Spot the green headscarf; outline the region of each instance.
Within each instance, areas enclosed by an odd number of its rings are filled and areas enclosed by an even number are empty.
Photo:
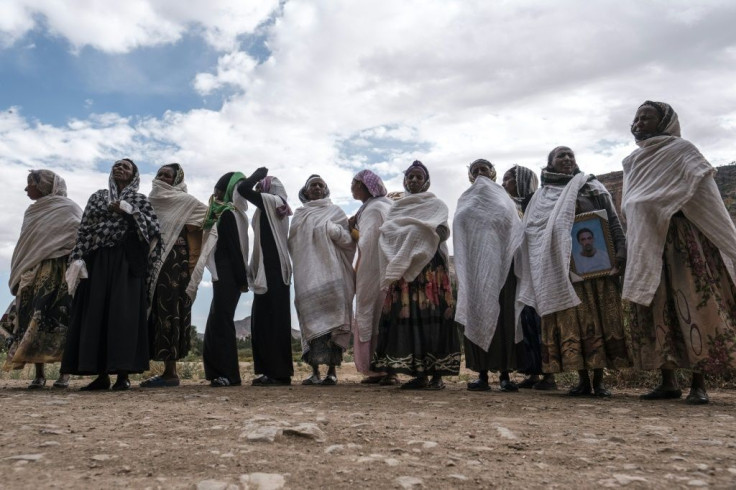
[[[210,198],[209,207],[204,221],[203,228],[206,230],[211,228],[218,222],[221,215],[225,210],[234,210],[233,197],[237,183],[241,180],[246,179],[245,175],[240,172],[234,172],[230,178],[226,189],[223,201],[216,200],[214,195]]]

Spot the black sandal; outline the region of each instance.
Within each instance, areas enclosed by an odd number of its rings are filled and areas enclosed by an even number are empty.
[[[228,378],[224,377],[219,377],[212,380],[211,379],[210,386],[213,387],[226,387],[231,386],[231,384]]]
[[[113,391],[126,391],[130,389],[131,385],[129,378],[128,378],[121,379],[117,379],[112,388]]]
[[[701,388],[691,388],[690,392],[686,398],[686,403],[693,405],[701,405],[709,403],[709,398],[705,389]]]
[[[570,396],[589,396],[593,394],[591,386],[588,384],[586,385],[580,384],[575,387],[570,389],[567,394]]]
[[[404,383],[400,387],[400,389],[409,390],[422,390],[428,388],[428,381],[426,377],[416,377],[409,381]]]
[[[675,399],[679,399],[682,395],[682,391],[679,389],[664,389],[660,386],[657,386],[651,391],[645,394],[640,395],[639,398],[642,400],[654,400]]]
[[[444,382],[441,378],[431,379],[430,381],[426,388],[426,389],[431,390],[441,390],[445,388],[445,386]]]
[[[484,391],[491,391],[491,388],[487,380],[484,380],[480,378],[467,383],[467,391],[477,391],[479,392]]]
[[[81,388],[80,387],[80,391],[89,391],[108,390],[111,384],[109,376],[105,375],[106,376],[100,376],[98,377],[87,385]]]

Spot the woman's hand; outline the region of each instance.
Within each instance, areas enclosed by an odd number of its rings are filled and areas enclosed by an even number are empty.
[[[113,212],[120,214],[123,214],[124,212],[121,207],[119,201],[114,201],[116,202],[113,202],[108,205],[108,209]]]
[[[351,216],[348,220],[349,230],[352,231],[356,228],[357,221],[356,220],[356,216]]]
[[[259,181],[266,177],[268,174],[268,168],[264,167],[261,167],[257,169],[251,174],[250,179],[255,179],[253,180]]]

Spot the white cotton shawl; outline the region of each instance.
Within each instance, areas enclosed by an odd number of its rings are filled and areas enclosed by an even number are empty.
[[[359,232],[358,249],[358,261],[356,265],[356,301],[355,320],[360,341],[367,342],[377,333],[385,293],[380,288],[381,279],[379,239],[380,229],[393,203],[390,199],[383,197],[376,197],[369,200],[361,212],[357,222]]]
[[[291,281],[292,268],[289,256],[288,246],[289,216],[279,216],[277,209],[284,205],[282,198],[275,194],[279,194],[277,187],[282,186],[274,177],[271,181],[271,193],[261,192],[261,196],[268,220],[276,245],[281,267],[282,279],[285,285],[290,285]],[[261,226],[260,221],[263,217],[260,209],[255,210],[251,224],[254,231],[254,246],[248,273],[248,278],[251,288],[255,294],[265,294],[268,290],[261,244]]]
[[[421,192],[407,195],[394,203],[380,229],[381,233],[379,240],[382,276],[381,288],[386,291],[391,283],[402,278],[408,282],[413,281],[439,250],[447,262],[447,248],[444,240],[440,246],[440,237],[436,231],[439,226],[445,227],[449,231],[447,206],[431,192]]]
[[[40,198],[30,205],[25,212],[19,239],[12,255],[9,286],[12,293],[20,284],[22,274],[38,265],[44,260],[56,258],[70,254],[76,243],[78,229],[82,216],[82,210],[75,202],[63,195],[48,195]]]
[[[327,198],[307,202],[294,212],[289,232],[288,246],[293,262],[295,304],[302,336],[303,351],[308,351],[308,342],[316,338],[331,332],[333,340],[342,346],[347,347],[352,316],[352,305],[355,287],[352,263],[355,252],[355,245],[348,230],[348,220],[343,210]]]
[[[463,325],[465,337],[486,352],[489,348],[496,330],[500,309],[499,296],[508,276],[514,256],[522,239],[522,225],[515,202],[508,195],[502,186],[481,175],[459,198],[453,222],[453,232],[455,267],[457,279],[457,301],[455,321]],[[518,344],[523,339],[523,332],[519,323],[516,327],[515,340]]]
[[[153,290],[156,286],[158,276],[164,263],[172,249],[181,231],[185,225],[194,226],[201,228],[208,209],[206,205],[187,193],[187,185],[183,182],[173,186],[155,178],[152,184],[152,190],[149,196],[149,200],[158,218],[160,227],[163,252],[160,258],[154,266],[150,295],[153,296]]]
[[[205,267],[210,271],[213,283],[217,281],[218,277],[215,259],[215,253],[218,239],[217,222],[210,229],[205,231],[203,235],[203,242],[200,256],[191,276],[186,292],[193,302],[196,297],[197,289],[202,279]],[[237,191],[233,193],[233,204],[234,208],[232,212],[236,221],[243,263],[248,265],[248,218],[246,214],[248,203]]]
[[[627,262],[622,297],[626,299],[645,306],[650,305],[661,280],[662,256],[671,216],[680,210],[719,250],[734,280],[733,262],[736,258],[736,229],[724,205],[713,176],[716,171],[690,142],[676,136],[656,136],[636,143],[641,147],[623,160],[624,175],[623,184],[622,209],[627,221]]]
[[[534,307],[540,316],[546,315],[577,306],[582,302],[575,292],[569,276],[572,245],[571,230],[574,222],[577,198],[579,192],[589,178],[588,174],[580,173],[571,179],[566,186],[544,185],[534,194],[524,214],[523,223],[524,230],[521,244],[515,258],[515,273],[519,279],[517,287],[517,324],[521,309],[525,304]],[[608,193],[598,181],[594,180],[588,183],[601,192]]]

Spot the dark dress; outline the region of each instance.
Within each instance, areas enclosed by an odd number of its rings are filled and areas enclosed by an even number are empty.
[[[259,192],[252,190],[256,182],[246,178],[238,187],[238,192],[261,210],[260,227],[260,240],[268,291],[263,294],[254,294],[251,316],[251,337],[255,374],[277,379],[287,379],[293,376],[291,337],[291,309],[290,286],[285,285],[282,277],[281,264],[276,244],[267,214],[264,208],[263,200]]]
[[[203,348],[203,361],[207,380],[223,377],[227,378],[232,386],[241,384],[234,319],[235,312],[241,292],[247,291],[247,281],[246,270],[240,247],[240,240],[237,224],[232,211],[226,210],[221,215],[217,224],[218,238],[215,256],[218,280],[213,282],[213,297],[204,335]]]
[[[82,375],[99,374],[140,373],[149,369],[149,361],[146,284],[148,244],[139,240],[132,219],[123,240],[115,246],[100,248],[83,257],[90,277],[80,282],[73,300],[70,325],[60,373]]]
[[[458,375],[461,357],[459,334],[456,324],[453,319],[455,302],[445,261],[438,251],[433,258],[423,269],[414,281],[409,283],[402,279],[390,284],[379,323],[379,333],[377,347],[371,363],[371,370],[377,372],[405,373],[413,376],[428,375]]]
[[[186,292],[190,277],[189,268],[189,251],[186,228],[184,228],[178,237],[176,242],[163,263],[157,281],[152,302],[152,307],[149,319],[150,350],[151,360],[160,361],[176,361],[188,355],[191,343],[191,302]]]
[[[525,351],[523,343],[515,343],[515,305],[516,279],[512,268],[501,291],[499,300],[500,304],[499,316],[495,332],[488,351],[484,351],[481,347],[464,338],[466,365],[468,369],[478,372],[497,371],[515,371],[526,367]]]

